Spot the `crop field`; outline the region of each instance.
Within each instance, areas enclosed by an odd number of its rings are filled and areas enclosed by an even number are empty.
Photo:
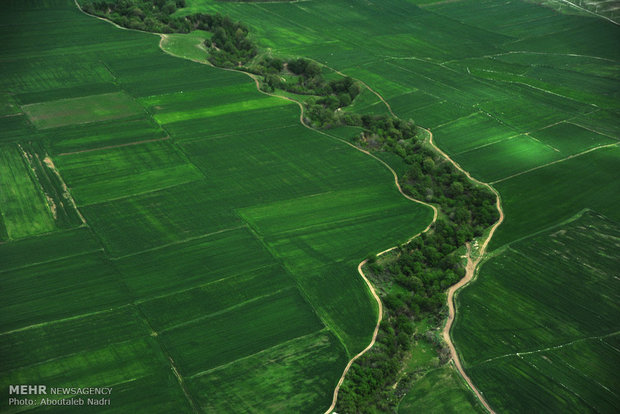
[[[138,104],[125,94],[121,93],[108,93],[110,94],[92,95],[83,97],[23,105],[22,108],[28,116],[31,122],[39,129],[44,129],[67,125],[100,121],[120,118],[125,116],[138,114],[143,109]]]
[[[47,232],[55,228],[52,214],[41,191],[37,187],[38,183],[34,181],[30,170],[20,148],[15,145],[0,146],[0,205],[2,221],[0,231],[0,235],[4,239],[16,239],[30,235]]]
[[[249,76],[200,64],[202,32],[192,33],[189,41],[120,29],[79,12],[72,0],[10,1],[3,3],[0,98],[0,386],[22,383],[115,388],[110,412],[319,412],[326,408],[347,360],[368,345],[377,316],[376,305],[355,267],[366,256],[403,241],[425,228],[432,218],[432,210],[404,199],[394,187],[392,174],[377,161],[339,141],[360,132],[350,127],[318,134],[300,125],[298,105],[259,93]],[[540,411],[544,409],[612,412],[620,403],[610,390],[616,389],[618,284],[611,276],[618,262],[619,92],[620,29],[606,20],[555,11],[527,1],[469,0],[450,2],[426,0],[363,2],[356,0],[251,3],[187,0],[187,8],[176,13],[220,12],[246,23],[257,43],[279,57],[309,57],[362,81],[385,99],[396,114],[432,130],[436,143],[477,179],[492,182],[500,193],[506,218],[489,246],[497,255],[485,262],[472,286],[460,293],[453,337],[465,367],[479,389],[498,411]],[[421,377],[400,405],[401,412],[424,410],[440,398],[446,409],[478,410],[461,381],[448,366]],[[364,90],[351,109],[381,114],[389,111],[375,94]],[[0,410],[15,413],[21,408],[8,406],[3,395]],[[382,155],[400,173],[405,167]]]
[[[462,379],[454,368],[450,365],[444,366],[430,371],[417,381],[412,389],[401,402],[398,408],[398,414],[404,414],[426,412],[459,413],[481,413],[485,412],[473,395],[467,388]]]
[[[160,49],[157,36],[117,28],[82,14],[71,0],[53,0],[42,2],[6,2],[0,30],[9,43],[0,53],[5,64],[0,82],[0,122],[6,127],[0,150],[0,204],[2,210],[0,256],[0,337],[2,386],[18,383],[39,383],[51,386],[114,387],[110,412],[184,412],[212,410],[318,412],[328,407],[333,389],[350,357],[368,345],[377,316],[376,306],[355,267],[366,256],[401,242],[426,227],[432,217],[431,209],[405,200],[394,187],[392,174],[375,160],[332,137],[321,135],[300,125],[298,105],[258,93],[253,81],[243,74],[224,71],[169,55]],[[195,52],[173,38],[166,45],[180,55]],[[25,408],[12,406],[2,396],[1,411],[18,412]],[[370,93],[362,105],[376,106],[378,99]]]
[[[617,196],[617,184],[618,174],[616,166],[620,151],[619,147],[610,147],[590,152],[586,154],[497,183],[496,186],[503,198],[505,215],[512,218],[504,223],[492,241],[491,246],[497,247],[551,226],[568,219],[582,209],[590,208],[620,222],[620,214],[614,201]],[[522,191],[527,185],[531,189],[526,192]]]
[[[188,9],[179,13],[219,11],[249,24],[258,42],[282,56],[307,56],[366,83],[387,100],[395,114],[432,130],[436,144],[476,178],[493,184],[499,192],[506,218],[489,245],[493,250],[564,222],[586,208],[619,222],[618,203],[620,117],[619,73],[620,50],[616,47],[620,29],[610,22],[584,13],[566,13],[528,1],[468,0],[453,2],[431,1],[384,1],[367,5],[354,0],[333,1],[321,0],[298,3],[250,3],[188,0]],[[498,410],[535,411],[542,408],[530,399],[518,400],[517,390],[502,403],[499,396],[509,389],[494,389],[499,383],[521,388],[525,377],[533,384],[545,382],[554,369],[537,360],[528,367],[490,368],[483,380],[483,368],[466,368],[482,392]],[[486,313],[456,319],[455,342],[466,358],[487,341],[513,343],[514,339],[501,336],[512,330],[517,313],[508,298]],[[491,261],[483,266],[471,289],[481,293],[477,303],[463,291],[458,311],[479,306],[494,295],[477,286],[492,282]],[[543,291],[556,273],[541,260],[517,275],[527,278],[533,290]],[[539,393],[549,406],[564,411],[575,397],[550,385]],[[597,285],[588,286],[583,295],[572,299],[581,307],[597,300],[605,289]],[[545,307],[545,301],[528,304],[531,314],[560,318],[561,309]],[[589,399],[575,403],[584,411],[609,411],[608,395],[597,406]],[[296,253],[289,242],[266,238],[269,243],[293,258]],[[520,285],[502,285],[503,298],[518,297]],[[590,335],[583,325],[575,326],[566,342]],[[603,367],[586,368],[593,382],[608,375]],[[464,325],[480,326],[491,321],[496,330],[478,334]],[[578,395],[592,386],[576,380],[568,388]],[[597,257],[595,249],[584,253],[583,260],[593,263]],[[566,348],[566,358],[578,356]],[[568,264],[578,260],[566,254]],[[521,348],[502,352],[521,352]],[[534,399],[535,389],[528,390]]]
[[[460,311],[454,333],[465,365],[473,380],[480,386],[491,405],[504,412],[519,412],[530,410],[613,412],[620,402],[616,394],[617,376],[613,369],[620,361],[620,353],[616,346],[620,326],[618,320],[620,284],[614,274],[617,268],[620,227],[617,223],[589,210],[573,220],[540,234],[512,243],[482,266],[478,281],[458,296]],[[510,384],[499,379],[511,377]]]
[[[518,135],[517,131],[497,121],[488,115],[480,112],[475,112],[468,116],[459,118],[435,128],[434,132],[437,136],[437,144],[451,154],[457,155],[468,151],[472,151]],[[483,129],[490,132],[491,138],[481,136],[478,131]]]

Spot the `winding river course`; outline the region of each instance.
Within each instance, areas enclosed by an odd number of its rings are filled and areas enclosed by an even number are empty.
[[[424,129],[429,136],[429,144],[456,168],[467,176],[469,180],[490,189],[496,196],[496,206],[500,215],[499,220],[493,225],[478,251],[475,259],[472,258],[471,245],[467,243],[467,255],[466,274],[459,282],[449,288],[447,293],[448,317],[442,332],[442,336],[449,348],[451,356],[456,368],[483,406],[491,413],[495,413],[462,368],[458,354],[450,336],[450,330],[454,321],[456,311],[454,298],[457,291],[468,284],[474,277],[476,269],[483,257],[487,247],[497,228],[504,221],[504,215],[499,194],[490,184],[475,179],[448,155],[434,144],[432,131]],[[396,172],[385,162],[373,154],[345,140],[313,128],[304,121],[304,108],[302,103],[289,97],[270,93],[261,90],[257,75],[240,70],[216,67],[209,62],[176,55],[165,49],[164,44],[167,39],[167,34],[157,34],[160,38],[159,46],[166,53],[172,56],[191,60],[197,63],[204,64],[223,70],[244,73],[254,81],[257,89],[260,93],[294,102],[300,107],[300,123],[307,128],[344,143],[357,150],[373,158],[382,164],[393,174],[395,185],[400,193],[409,200],[432,208],[434,213],[432,221],[423,231],[411,237],[408,242],[429,230],[436,221],[438,214],[438,209],[434,206],[406,195],[401,189]],[[367,259],[358,264],[358,271],[368,287],[378,306],[378,319],[371,340],[367,347],[351,358],[344,370],[334,390],[332,402],[324,414],[329,414],[335,409],[339,391],[349,370],[354,362],[374,346],[382,318],[383,308],[381,300],[372,284],[363,272],[363,266],[367,263]],[[354,79],[357,81],[382,101],[392,116],[396,117],[389,103],[377,92],[360,79]],[[83,11],[75,0],[76,7],[86,15],[108,22],[121,30],[135,30],[122,27],[107,19],[91,15]],[[377,256],[387,253],[398,247],[397,245],[378,253]],[[333,68],[329,68],[342,76],[348,76]]]

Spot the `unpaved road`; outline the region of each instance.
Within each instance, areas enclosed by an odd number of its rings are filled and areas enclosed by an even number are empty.
[[[496,189],[489,184],[480,181],[474,178],[457,163],[434,144],[432,132],[427,130],[430,135],[430,144],[459,170],[465,174],[470,180],[486,187],[492,191],[496,197],[496,207],[500,216],[497,222],[493,225],[486,238],[477,252],[476,259],[472,259],[471,248],[470,244],[467,244],[467,257],[466,274],[458,283],[449,288],[447,295],[447,301],[449,313],[446,323],[442,331],[442,336],[450,350],[451,356],[457,370],[466,382],[481,403],[490,413],[495,414],[494,410],[490,406],[465,372],[461,364],[460,359],[450,335],[450,331],[455,318],[456,309],[454,299],[455,293],[461,288],[467,285],[474,277],[477,266],[483,258],[486,249],[496,230],[504,219],[504,213],[501,204],[501,199]]]
[[[454,300],[454,295],[457,290],[470,282],[473,278],[476,267],[482,258],[488,244],[498,226],[502,223],[504,216],[501,206],[501,200],[497,191],[491,186],[474,178],[434,144],[431,130],[426,130],[430,136],[429,144],[460,171],[464,173],[470,180],[488,188],[496,195],[497,200],[496,204],[501,217],[492,228],[482,246],[479,250],[477,259],[472,261],[470,245],[468,247],[466,274],[464,278],[448,290],[448,302],[449,314],[447,322],[443,330],[443,337],[448,345],[457,370],[466,381],[477,397],[490,413],[495,414],[486,401],[463,370],[457,353],[450,336],[450,329],[454,320],[455,311]],[[219,68],[219,69],[243,73],[253,79],[259,92],[271,96],[287,100],[296,103],[300,108],[300,123],[305,127],[342,142],[372,157],[381,163],[392,172],[397,189],[403,196],[412,201],[432,208],[434,212],[433,220],[423,231],[411,237],[408,241],[429,230],[438,217],[438,211],[435,206],[413,198],[405,194],[400,187],[397,174],[389,165],[375,155],[352,144],[343,139],[313,128],[304,122],[304,108],[302,103],[291,98],[262,91],[257,76],[240,70],[228,68]],[[325,413],[329,414],[333,411],[337,402],[338,393],[346,375],[355,361],[374,346],[382,318],[382,303],[376,291],[362,269],[368,260],[364,260],[358,266],[358,272],[365,282],[378,305],[378,319],[369,345],[353,357],[348,363],[334,391],[332,403]],[[163,48],[163,43],[166,39],[166,34],[158,34],[160,38],[160,48],[166,53],[176,57],[188,59],[198,63],[213,66],[210,62],[197,60],[181,56],[176,56]],[[366,88],[380,99],[385,105],[391,114],[395,116],[388,102],[378,93],[365,83],[356,79]],[[118,25],[107,19],[85,13],[90,16],[107,22],[120,29],[131,30]],[[377,256],[384,254],[398,247],[397,245],[378,253]],[[347,75],[332,68],[337,73],[343,76]],[[74,1],[79,10],[83,12],[76,0]]]

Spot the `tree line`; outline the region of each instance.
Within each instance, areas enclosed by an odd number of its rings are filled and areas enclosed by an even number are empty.
[[[258,47],[250,36],[248,27],[225,16],[199,13],[185,16],[173,16],[179,8],[185,7],[185,0],[79,0],[85,12],[107,18],[124,27],[158,33],[188,33],[195,29],[213,33],[205,42],[211,63],[217,66],[232,67],[258,75],[260,89],[268,93],[280,90],[304,96],[304,122],[315,128],[328,128],[339,125],[359,126],[363,131],[350,139],[358,146],[377,152],[391,152],[399,156],[408,167],[400,182],[403,191],[410,196],[436,205],[440,211],[439,218],[429,231],[397,249],[387,258],[370,257],[365,270],[376,285],[391,285],[397,288],[380,291],[385,308],[376,345],[353,365],[342,386],[336,410],[343,413],[364,413],[393,411],[400,395],[392,389],[407,353],[416,340],[429,341],[444,360],[449,357],[439,338],[430,332],[424,335],[415,333],[415,322],[427,318],[436,329],[441,325],[446,300],[445,291],[465,275],[457,250],[480,235],[498,219],[494,194],[484,187],[473,184],[466,176],[441,156],[421,137],[413,120],[402,120],[394,116],[361,114],[341,109],[351,105],[362,90],[361,84],[348,76],[326,81],[323,67],[314,61],[302,58],[285,59],[258,54]]]
[[[390,151],[401,157],[408,166],[407,173],[399,180],[405,194],[438,206],[441,213],[430,230],[392,252],[389,257],[380,259],[370,256],[365,271],[376,286],[393,286],[380,292],[384,307],[384,317],[380,327],[376,345],[353,365],[342,386],[336,410],[343,413],[369,413],[394,411],[407,386],[414,379],[411,374],[402,381],[405,386],[395,390],[391,387],[398,379],[405,358],[415,341],[426,341],[434,346],[442,362],[448,361],[449,353],[438,336],[439,329],[445,317],[446,290],[464,276],[465,270],[458,249],[479,236],[500,218],[495,205],[495,195],[485,187],[474,184],[461,172],[439,154],[421,136],[412,133],[413,124],[392,117],[363,115],[361,119],[364,131],[354,139],[358,145],[374,151]],[[415,321],[428,320],[431,329],[425,333],[415,333]]]
[[[209,59],[214,65],[229,67],[240,66],[246,63],[257,54],[258,49],[255,43],[250,39],[248,27],[242,23],[231,19],[218,13],[212,14],[197,13],[185,16],[173,16],[177,10],[186,6],[185,0],[80,0],[81,7],[85,12],[106,18],[121,26],[132,29],[158,33],[188,33],[194,30],[202,30],[212,33],[211,39],[206,40],[205,44],[209,50]]]

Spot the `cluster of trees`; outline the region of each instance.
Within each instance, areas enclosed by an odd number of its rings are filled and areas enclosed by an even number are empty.
[[[414,335],[414,321],[425,319],[432,321],[430,325],[439,328],[446,299],[445,291],[464,276],[465,271],[456,251],[467,242],[478,236],[498,219],[494,194],[484,187],[474,185],[450,163],[430,148],[411,129],[413,123],[400,121],[386,117],[364,117],[362,123],[366,130],[358,138],[359,143],[376,150],[391,151],[399,155],[411,167],[400,181],[404,191],[414,197],[437,205],[442,213],[429,232],[423,234],[395,251],[390,260],[377,261],[371,256],[366,270],[377,285],[391,283],[399,286],[381,294],[384,305],[384,318],[380,328],[376,346],[353,365],[341,389],[337,411],[345,413],[386,412],[394,410],[399,398],[391,387],[397,379],[404,358],[415,340],[424,340],[432,342],[440,356],[445,362],[449,354],[432,330],[423,337]]]
[[[334,125],[361,126],[364,131],[354,139],[358,145],[377,151],[390,151],[400,156],[409,167],[400,184],[407,194],[438,206],[442,214],[431,230],[398,249],[390,260],[378,262],[374,257],[369,260],[368,272],[375,281],[395,284],[397,288],[383,294],[384,314],[376,345],[353,365],[341,389],[337,410],[344,413],[384,412],[393,410],[397,401],[391,386],[395,382],[403,360],[415,340],[426,340],[434,344],[440,356],[448,356],[439,339],[432,333],[421,338],[414,333],[414,321],[424,319],[434,321],[437,328],[442,321],[441,313],[445,303],[445,290],[464,276],[464,270],[456,252],[460,246],[480,235],[498,219],[494,195],[485,188],[474,185],[450,163],[443,158],[418,136],[414,122],[387,116],[362,115],[340,109],[350,105],[361,92],[360,84],[349,77],[326,81],[320,64],[303,58],[286,60],[268,56],[257,58],[257,46],[250,40],[247,26],[220,15],[196,14],[180,17],[172,16],[177,9],[185,6],[185,0],[80,0],[84,11],[107,18],[124,27],[160,33],[187,33],[193,30],[204,30],[214,34],[205,43],[210,50],[210,61],[217,66],[236,67],[261,76],[261,89],[271,92],[277,89],[308,96],[304,103],[305,122],[316,128],[328,128]]]
[[[179,17],[173,16],[177,9],[185,7],[185,0],[80,0],[83,10],[88,13],[106,18],[124,27],[151,32],[162,33],[188,33],[194,30],[204,30],[212,33],[212,38],[204,42],[210,50],[209,60],[215,65],[228,67],[239,66],[247,62],[257,54],[257,48],[250,38],[248,28],[243,23],[233,21],[229,17],[218,14],[213,15],[200,13]]]
[[[80,3],[83,10],[88,13],[101,16],[107,18],[124,27],[151,32],[168,33],[182,32],[186,33],[190,31],[190,23],[170,16],[179,8],[185,7],[185,0],[81,0]]]
[[[322,67],[314,61],[301,58],[286,60],[275,57],[265,56],[255,63],[247,70],[262,76],[261,88],[269,93],[278,89],[301,95],[306,95],[310,96],[305,101],[305,121],[312,126],[319,128],[327,128],[333,125],[340,124],[359,125],[361,121],[358,115],[336,113],[339,109],[350,105],[361,92],[361,85],[349,77],[345,77],[328,81],[323,76]]]
[[[255,43],[250,40],[249,35],[249,29],[242,22],[234,22],[227,16],[223,17],[218,14],[211,16],[211,23],[208,27],[200,30],[206,30],[213,33],[211,39],[206,40],[205,44],[210,51],[209,59],[214,65],[227,67],[242,66],[257,55],[258,49]],[[210,16],[208,15],[199,15],[202,16]]]
[[[279,89],[298,94],[312,96],[305,103],[308,123],[316,127],[327,127],[337,124],[359,124],[359,120],[341,119],[342,114],[337,114],[338,109],[349,105],[361,91],[361,86],[350,77],[328,81],[323,78],[321,66],[316,62],[302,58],[286,60],[275,57],[266,56],[254,59],[258,53],[258,48],[249,35],[249,28],[242,23],[234,21],[227,16],[198,13],[185,16],[173,16],[177,9],[185,7],[185,0],[80,0],[82,8],[85,12],[106,18],[124,27],[151,32],[164,33],[188,33],[194,30],[209,31],[213,35],[204,42],[209,51],[209,61],[219,67],[235,67],[262,76],[261,88],[268,92]]]
[[[416,136],[417,132],[414,121],[410,119],[405,121],[395,117],[383,115],[362,115],[356,125],[362,126],[365,130],[358,139],[358,144],[372,149],[387,150],[397,152],[397,149],[405,146],[410,146],[414,144],[413,140]],[[406,153],[400,153],[401,157]]]

